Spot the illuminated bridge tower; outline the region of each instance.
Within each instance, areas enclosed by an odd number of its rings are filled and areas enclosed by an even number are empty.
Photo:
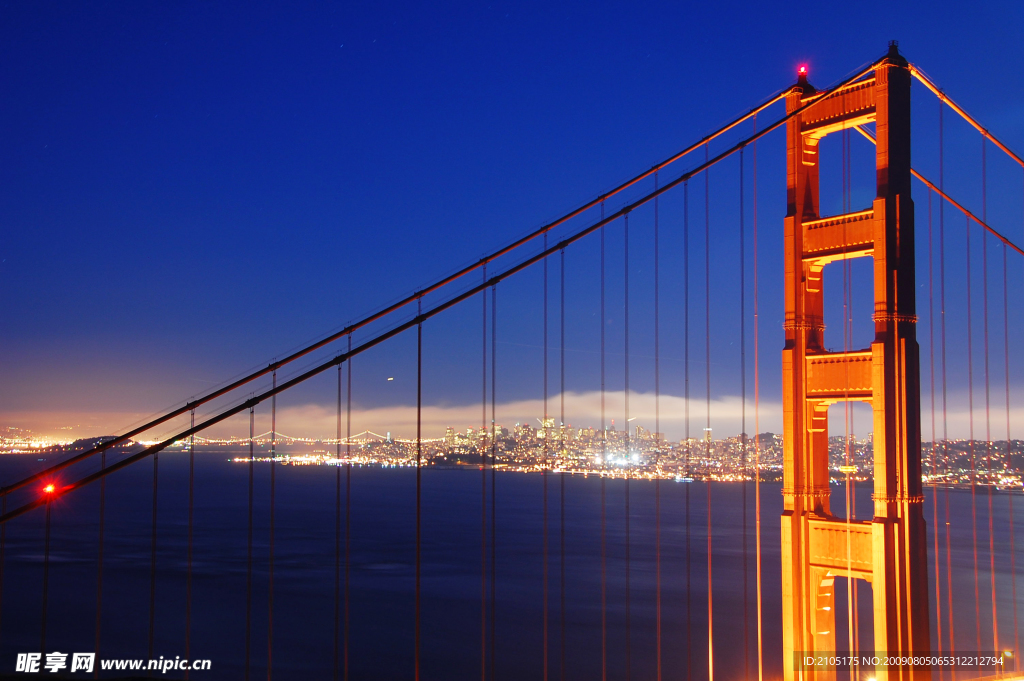
[[[783,351],[784,473],[782,532],[783,643],[786,679],[834,679],[834,673],[805,673],[793,667],[793,652],[836,651],[833,581],[848,575],[871,582],[874,604],[874,650],[924,652],[930,649],[925,534],[920,466],[919,354],[916,339],[914,241],[914,209],[911,197],[910,130],[910,72],[894,45],[887,58],[876,67],[873,77],[855,82],[827,96],[816,92],[803,75],[787,97],[788,113],[810,105],[787,122],[788,212],[785,223],[785,347]],[[829,503],[828,406],[846,400],[869,402],[873,409],[874,473],[873,520],[851,522],[832,514]],[[828,133],[875,122],[877,194],[870,209],[823,219],[819,214],[819,142]],[[873,257],[875,340],[868,349],[846,352],[826,352],[823,347],[823,267],[853,257]],[[930,679],[930,672],[890,668],[874,675],[879,679]]]

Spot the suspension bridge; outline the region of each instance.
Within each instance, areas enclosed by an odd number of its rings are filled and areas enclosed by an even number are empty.
[[[170,667],[183,678],[609,678],[908,679],[1010,675],[1019,649],[1013,518],[1022,452],[1013,432],[1019,360],[1024,190],[1016,174],[1024,162],[892,45],[886,53],[825,90],[815,88],[803,67],[796,82],[667,159],[493,253],[305,347],[130,429],[8,475],[0,494],[0,647],[27,672],[70,672],[54,654],[88,650],[97,657],[209,658],[213,668]],[[359,360],[374,353],[402,355],[411,375],[406,431],[378,434],[357,407]],[[333,438],[294,434],[278,402],[314,384],[332,398]],[[476,377],[475,422],[437,432],[431,383]],[[529,427],[504,403],[504,372],[538,376]],[[202,478],[212,451],[230,452],[232,492]],[[858,405],[870,407],[870,446],[853,434]],[[299,486],[289,463],[328,465]],[[302,522],[321,529],[296,548]],[[457,349],[440,370],[429,365],[449,346]],[[761,427],[774,418],[782,434],[766,438]],[[286,450],[301,443],[319,448],[298,457]],[[945,127],[960,123],[951,155]],[[127,673],[94,665],[95,677]],[[765,293],[782,276],[782,295]],[[738,396],[721,400],[723,381]],[[970,133],[977,157],[963,153]],[[313,596],[295,595],[314,580]],[[372,551],[392,558],[369,564]],[[125,653],[125,639],[145,649]]]

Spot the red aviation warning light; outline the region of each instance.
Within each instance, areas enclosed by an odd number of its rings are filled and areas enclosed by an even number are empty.
[[[45,486],[43,491],[47,494],[53,494],[55,491],[55,485],[51,483]]]
[[[798,85],[803,86],[807,86],[808,84],[807,77],[808,79],[808,66],[805,64],[798,66],[798,76],[797,81]]]

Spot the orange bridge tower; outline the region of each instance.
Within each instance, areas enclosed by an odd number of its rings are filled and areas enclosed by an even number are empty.
[[[802,75],[787,97],[788,113],[806,107],[787,122],[787,167],[788,211],[785,223],[785,346],[783,354],[784,476],[781,542],[785,679],[834,679],[835,672],[804,672],[795,664],[794,653],[835,652],[834,578],[848,576],[870,582],[874,606],[874,650],[892,653],[924,653],[930,649],[926,544],[921,477],[919,354],[916,338],[915,291],[914,208],[911,197],[910,97],[911,74],[894,44],[872,75],[827,95],[817,92]],[[874,475],[873,520],[852,522],[829,509],[828,406],[846,399],[871,403],[873,411]],[[870,123],[875,123],[877,194],[870,209],[824,218],[819,215],[819,141],[828,134]],[[826,353],[823,346],[823,269],[830,263],[858,257],[873,257],[875,340],[868,349]],[[891,667],[872,674],[879,679],[929,679],[931,672]]]

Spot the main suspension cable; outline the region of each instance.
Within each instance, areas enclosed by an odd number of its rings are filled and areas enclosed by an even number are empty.
[[[0,489],[0,495],[6,495],[29,484],[51,476],[56,472],[101,451],[123,443],[138,435],[232,391],[334,342],[392,313],[503,256],[535,238],[600,204],[611,197],[695,150],[783,98],[785,90],[744,115],[627,182],[524,237],[464,268],[336,332],[289,355],[207,394],[83,452],[77,454],[46,469]],[[704,168],[725,158],[755,139],[776,129],[811,106],[818,104],[840,91],[844,86],[861,78],[875,68],[885,57],[877,59],[831,88],[822,92],[820,97],[786,114],[755,136],[739,142],[717,156],[708,163],[702,164],[664,186],[659,194],[700,173]],[[590,232],[593,228],[576,234],[576,239]],[[654,197],[649,196],[633,205],[635,207]],[[623,214],[620,210],[613,218]],[[526,263],[535,262],[531,257]]]
[[[1,496],[32,482],[48,476],[66,466],[121,443],[253,381],[338,340],[405,307],[423,296],[438,290],[515,250],[536,238],[573,219],[686,156],[784,98],[789,87],[773,95],[763,103],[654,166],[566,214],[430,285],[328,336],[262,368],[131,430],[125,434],[96,446],[27,479],[0,489]],[[849,77],[826,92],[826,96],[871,71],[880,60],[876,60],[870,66]],[[787,115],[779,124],[803,110],[808,105]]]
[[[908,68],[911,74],[921,82],[938,97],[941,102],[946,104],[976,129],[987,139],[998,147],[1020,165],[1024,168],[1024,160],[1012,151],[995,137],[977,121],[951,99],[939,88],[915,65],[909,63]]]
[[[380,332],[350,353],[344,353],[323,362],[274,388],[233,407],[228,408],[198,425],[122,460],[99,474],[92,474],[55,492],[61,494],[93,481],[164,449],[174,442],[222,421],[230,416],[295,385],[342,361],[353,353],[361,352],[382,342],[415,325],[417,321],[436,315],[481,290],[482,286],[492,285],[526,268],[556,250],[584,237],[620,216],[685,182],[780,126],[805,108],[808,104],[787,114],[760,131],[736,144],[631,204],[564,239],[554,246],[521,262],[494,276],[484,285],[474,286],[410,320],[398,324],[389,330]],[[0,489],[0,495],[4,495],[42,478],[113,445],[122,443],[132,437],[229,391],[227,387],[190,403],[185,408],[172,411],[147,424],[57,464],[39,473]],[[44,504],[43,499],[36,499],[0,516],[0,524]],[[814,101],[818,103],[846,84],[859,78],[872,69],[877,62],[873,62],[870,66],[847,79]],[[231,390],[268,372],[269,368],[257,372],[232,384]],[[360,322],[331,337],[331,341],[336,340],[364,324]],[[300,352],[305,354],[330,342],[325,340]],[[287,363],[283,360],[270,365],[276,375],[276,368]],[[415,296],[422,297],[428,291],[424,289]],[[294,354],[286,360],[291,361],[298,356]]]
[[[999,239],[1004,245],[1008,246],[1023,256],[1024,250],[1007,237],[989,225],[985,219],[980,218],[960,203],[944,192],[942,186],[937,186],[917,171],[911,168],[910,174],[951,204],[961,212],[988,232]],[[873,143],[877,142],[870,132],[859,126],[855,126],[856,130]],[[940,168],[940,185],[942,184],[941,177],[942,170]]]

